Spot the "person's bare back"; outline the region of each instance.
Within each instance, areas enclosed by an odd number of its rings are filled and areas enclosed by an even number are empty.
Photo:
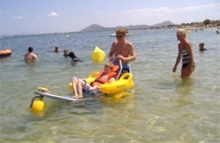
[[[26,53],[24,58],[25,62],[29,63],[34,62],[35,62],[39,59],[37,57],[33,52],[33,48],[31,47],[28,48],[28,53]]]

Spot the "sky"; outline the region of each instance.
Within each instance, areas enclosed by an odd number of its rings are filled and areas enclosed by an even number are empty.
[[[32,34],[56,33],[63,32],[77,32],[93,24],[98,24],[105,27],[123,26],[144,24],[147,25],[153,25],[168,20],[176,24],[195,22],[201,22],[206,19],[215,20],[220,20],[220,0],[0,0],[0,35]]]

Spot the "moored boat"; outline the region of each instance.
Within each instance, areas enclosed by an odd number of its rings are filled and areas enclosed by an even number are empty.
[[[108,36],[112,37],[116,37],[116,33],[113,33]],[[131,33],[126,33],[126,36],[131,36]]]

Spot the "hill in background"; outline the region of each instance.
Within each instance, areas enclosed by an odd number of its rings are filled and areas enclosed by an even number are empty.
[[[93,24],[81,30],[80,32],[90,32],[105,31],[114,30],[120,27],[123,27],[128,29],[129,30],[133,30],[148,29],[154,27],[160,27],[172,25],[176,25],[170,21],[164,21],[164,22],[149,26],[147,25],[133,25],[125,26],[109,27],[104,27],[100,25],[96,24]]]
[[[166,26],[164,27],[171,25],[177,25],[170,21],[164,21],[164,22],[153,25],[150,27],[161,27]]]

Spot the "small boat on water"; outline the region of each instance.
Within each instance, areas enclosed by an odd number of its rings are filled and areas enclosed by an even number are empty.
[[[112,37],[116,37],[116,33],[113,33],[108,36]],[[131,36],[131,33],[126,33],[126,36]]]
[[[0,58],[10,56],[12,54],[12,50],[8,49],[3,49],[5,50],[0,50]]]

